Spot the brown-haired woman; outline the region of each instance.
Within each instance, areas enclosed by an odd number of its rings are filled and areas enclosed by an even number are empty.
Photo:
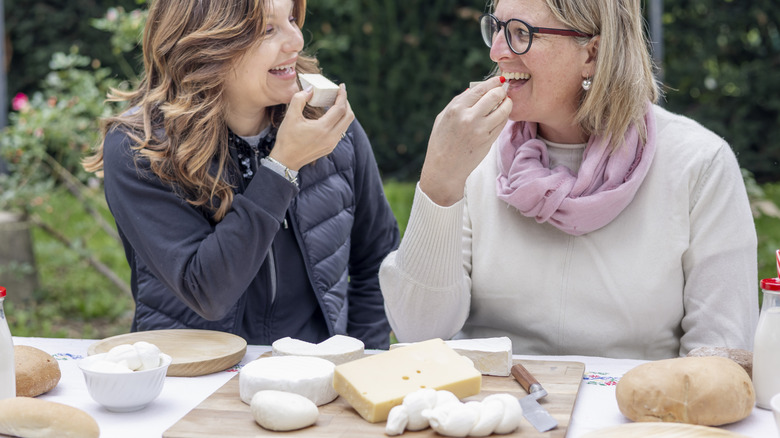
[[[306,106],[313,91],[300,89],[296,73],[320,72],[315,59],[304,54],[302,32],[306,0],[154,0],[151,4],[143,38],[144,77],[134,92],[115,92],[113,99],[128,102],[128,110],[106,120],[103,143],[95,154],[85,160],[85,169],[104,174],[106,197],[120,234],[132,273],[132,291],[137,305],[132,330],[195,328],[234,332],[253,344],[267,344],[286,336],[316,343],[336,334],[352,335],[374,349],[388,346],[389,331],[377,278],[379,263],[398,243],[397,224],[385,198],[370,143],[352,113],[343,84],[333,105],[326,110]]]
[[[723,346],[750,350],[758,316],[757,295],[756,235],[740,168],[727,142],[695,122],[654,105],[659,95],[642,26],[640,0],[499,0],[480,20],[482,35],[500,74],[509,81],[506,93],[496,76],[454,98],[435,122],[408,226],[399,250],[388,257],[379,272],[391,327],[401,342],[432,338],[510,336],[516,354],[567,354],[654,359],[683,355],[697,346]]]

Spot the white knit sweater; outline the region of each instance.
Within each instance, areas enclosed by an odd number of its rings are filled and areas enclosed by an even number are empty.
[[[447,208],[436,205],[417,187],[408,227],[400,247],[386,258],[379,273],[387,313],[394,332],[401,343],[433,338],[510,336],[516,354],[586,355],[625,358],[654,359],[681,356],[699,345],[751,349],[758,316],[758,288],[755,229],[741,173],[733,152],[725,141],[691,120],[655,106],[657,147],[653,163],[634,200],[613,222],[603,228],[581,236],[570,236],[549,225],[526,217],[496,197],[496,145],[467,180],[464,199]],[[578,167],[582,151],[549,146],[552,162]]]

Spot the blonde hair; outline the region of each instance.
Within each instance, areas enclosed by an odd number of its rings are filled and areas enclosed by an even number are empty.
[[[135,148],[141,156],[149,160],[152,172],[175,189],[180,196],[192,205],[209,209],[218,222],[230,210],[233,198],[233,188],[226,173],[226,167],[231,164],[228,140],[228,129],[225,118],[227,103],[223,94],[224,81],[233,65],[249,50],[262,42],[266,26],[267,4],[262,0],[154,0],[151,4],[143,35],[144,74],[137,88],[132,91],[111,90],[108,101],[125,102],[134,110],[103,119],[102,138],[112,129],[124,127],[136,144]],[[103,145],[101,140],[94,155],[84,159],[82,164],[87,171],[103,174]],[[315,58],[300,54],[296,68],[302,72],[320,72]],[[286,104],[267,108],[272,126],[278,126],[284,115]],[[303,25],[307,0],[294,0],[294,15],[299,27]],[[306,107],[304,115],[314,118],[321,115],[321,110]],[[216,170],[211,166],[215,159],[217,164]]]
[[[646,141],[645,115],[648,102],[656,103],[660,96],[660,88],[653,74],[654,67],[649,50],[649,43],[645,35],[640,0],[544,0],[553,15],[567,27],[599,38],[595,69],[590,90],[582,93],[579,107],[575,115],[575,120],[587,134],[597,134],[610,137],[610,146],[614,148],[621,146],[626,133],[632,125],[636,126],[642,140]],[[591,41],[589,37],[576,37],[579,43],[584,45]]]

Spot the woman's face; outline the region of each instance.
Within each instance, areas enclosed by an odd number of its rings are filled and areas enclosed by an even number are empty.
[[[263,40],[252,48],[240,59],[235,63],[224,84],[224,91],[228,101],[230,114],[250,118],[265,114],[266,107],[290,103],[293,94],[299,91],[296,80],[297,76],[295,66],[299,53],[303,48],[304,43],[301,31],[296,22],[293,13],[293,0],[270,0],[267,15],[266,33]],[[245,133],[251,135],[256,133]]]
[[[581,91],[581,83],[587,71],[586,64],[588,57],[587,49],[576,42],[574,37],[534,33],[530,50],[522,55],[515,55],[507,45],[503,26],[494,38],[490,54],[492,60],[497,63],[502,75],[508,78],[519,75],[523,79],[509,79],[508,94],[514,105],[509,119],[516,121],[538,122],[540,135],[551,141],[566,143],[578,143],[584,140],[582,132],[574,121]],[[554,17],[543,0],[500,0],[494,14],[502,22],[516,17],[535,27],[567,28]]]

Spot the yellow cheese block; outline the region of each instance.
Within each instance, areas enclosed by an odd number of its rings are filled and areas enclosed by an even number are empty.
[[[470,360],[458,354],[440,339],[432,339],[356,360],[336,366],[333,383],[336,392],[348,402],[364,419],[372,423],[385,421],[391,408],[402,403],[404,396],[421,388],[432,388],[438,390],[448,390],[461,399],[479,393],[481,389],[481,373],[475,368]]]

